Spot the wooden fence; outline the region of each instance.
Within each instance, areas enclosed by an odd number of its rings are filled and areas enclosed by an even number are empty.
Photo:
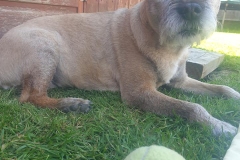
[[[136,4],[137,3],[141,1],[142,0],[0,0],[0,6],[16,7],[25,8],[29,8],[43,10],[49,10],[55,11],[57,10],[63,12],[67,11],[70,12],[76,12],[80,13],[82,12],[89,13],[94,12],[113,11],[119,8],[130,8]]]
[[[0,0],[0,38],[9,30],[14,27],[30,19],[43,16],[60,14],[73,13],[85,13],[96,12],[111,11],[116,10],[119,8],[130,8],[142,0]]]
[[[94,12],[111,11],[118,10],[116,9],[123,8],[130,8],[136,4],[137,3],[141,1],[142,0],[87,0],[83,2],[83,12],[87,13]]]

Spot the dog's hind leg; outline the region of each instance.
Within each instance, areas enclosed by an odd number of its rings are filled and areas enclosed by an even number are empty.
[[[81,112],[85,113],[89,111],[91,108],[90,104],[92,103],[88,100],[86,100],[79,98],[67,98],[57,99],[48,97],[47,92],[48,85],[46,82],[42,83],[42,81],[38,79],[40,77],[36,77],[32,75],[26,75],[23,81],[23,87],[20,99],[21,102],[29,102],[37,106],[44,108],[58,109],[63,111],[64,112],[71,112],[69,111],[76,112]],[[41,74],[38,75],[41,76]]]
[[[37,106],[45,108],[58,109],[63,111],[64,112],[68,112],[72,111],[77,112],[88,112],[91,108],[90,104],[92,103],[88,100],[86,100],[79,98],[67,98],[57,99],[48,97],[47,93],[47,89],[48,89],[51,82],[56,71],[57,65],[57,57],[52,53],[40,53],[42,54],[37,53],[30,56],[26,62],[22,83],[22,90],[20,98],[21,103],[22,102],[29,102]]]
[[[58,32],[50,31],[36,27],[29,27],[22,25],[20,25],[4,35],[0,40],[0,86],[13,86],[22,85],[22,92],[20,98],[20,102],[29,102],[37,106],[42,107],[55,109],[59,109],[65,112],[73,111],[78,112],[86,112],[90,110],[90,101],[79,98],[68,98],[56,99],[48,97],[47,92],[48,89],[53,80],[53,78],[57,74],[56,71],[59,65],[60,61],[60,54],[66,55],[66,52],[69,52],[67,45]]]

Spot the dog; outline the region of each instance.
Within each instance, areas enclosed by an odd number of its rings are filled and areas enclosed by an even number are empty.
[[[19,102],[29,102],[39,107],[57,109],[67,112],[88,112],[91,108],[91,101],[79,98],[67,98],[57,99],[48,97],[47,92],[48,88],[71,86],[82,89],[120,91],[122,100],[132,106],[136,106],[142,110],[160,115],[172,116],[176,114],[190,121],[195,121],[212,127],[213,133],[217,135],[228,133],[235,134],[237,129],[230,124],[219,120],[210,115],[201,105],[172,98],[161,93],[157,90],[160,86],[165,85],[186,91],[214,96],[222,96],[230,98],[240,99],[240,94],[232,88],[225,86],[208,84],[189,78],[186,72],[186,61],[188,54],[188,49],[194,42],[198,43],[213,33],[216,27],[216,17],[220,4],[220,0],[144,0],[130,9],[122,9],[112,12],[72,14],[42,17],[30,20],[10,30],[0,40],[0,86],[5,89],[16,86],[22,86]]]

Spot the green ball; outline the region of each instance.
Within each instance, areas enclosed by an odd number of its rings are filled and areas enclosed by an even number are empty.
[[[153,145],[151,146],[141,147],[135,150],[128,155],[124,160],[185,160],[181,155],[176,152],[172,150],[162,146]]]

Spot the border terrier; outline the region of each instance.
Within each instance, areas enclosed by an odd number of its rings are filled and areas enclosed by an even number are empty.
[[[216,17],[220,4],[220,0],[144,0],[130,9],[122,9],[112,12],[73,14],[43,17],[30,20],[12,29],[4,35],[0,41],[0,86],[5,89],[16,86],[22,86],[20,102],[29,102],[37,106],[61,110],[65,112],[88,112],[91,108],[91,101],[73,97],[57,99],[48,97],[47,92],[48,88],[57,87],[72,86],[80,89],[120,91],[122,100],[130,105],[138,107],[142,110],[161,115],[172,116],[176,114],[190,121],[196,121],[212,127],[214,134],[219,135],[223,133],[235,134],[237,129],[230,124],[219,120],[210,115],[201,105],[172,98],[161,93],[157,90],[160,86],[165,85],[186,91],[214,96],[222,96],[230,98],[240,99],[240,94],[232,88],[225,86],[208,84],[189,78],[186,72],[186,59],[188,55],[188,49],[193,43],[197,43],[206,38],[213,33],[216,27]]]

